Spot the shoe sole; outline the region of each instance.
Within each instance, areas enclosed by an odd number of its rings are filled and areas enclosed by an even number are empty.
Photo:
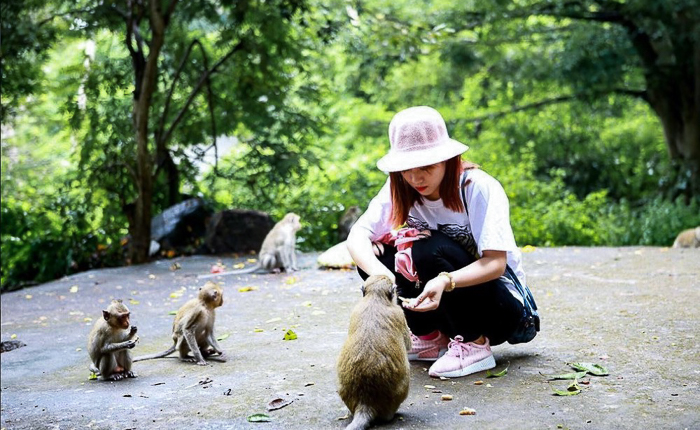
[[[440,373],[434,372],[429,372],[429,376],[438,377],[455,378],[465,376],[482,371],[488,370],[494,368],[496,365],[493,355],[492,355],[480,361],[461,369],[459,369],[452,371]]]
[[[444,348],[440,349],[437,357],[420,357],[420,353],[412,354],[409,353],[408,356],[409,361],[428,361],[432,362],[437,361],[437,359],[441,357],[447,352],[447,348]]]

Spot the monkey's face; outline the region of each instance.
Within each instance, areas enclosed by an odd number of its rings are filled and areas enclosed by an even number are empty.
[[[116,322],[116,326],[122,329],[128,329],[130,325],[130,312],[125,312],[127,313],[123,313],[117,314],[115,318]]]

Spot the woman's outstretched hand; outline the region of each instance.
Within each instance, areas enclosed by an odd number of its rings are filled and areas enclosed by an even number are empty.
[[[413,299],[407,302],[402,304],[404,308],[418,312],[424,312],[436,310],[439,306],[442,295],[447,285],[445,281],[449,284],[449,279],[443,276],[439,276],[428,281],[420,295]]]

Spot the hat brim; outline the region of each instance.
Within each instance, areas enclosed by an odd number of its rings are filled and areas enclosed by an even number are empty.
[[[448,160],[467,151],[470,147],[460,142],[450,138],[436,148],[434,147],[429,149],[400,152],[396,151],[391,151],[383,157],[377,161],[377,167],[384,172],[397,172],[430,165]]]

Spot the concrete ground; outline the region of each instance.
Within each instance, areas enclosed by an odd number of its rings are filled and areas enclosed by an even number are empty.
[[[133,351],[136,356],[169,348],[172,314],[204,284],[195,275],[204,274],[219,260],[231,268],[233,259],[198,256],[158,261],[145,265],[85,272],[33,288],[1,295],[1,340],[8,341],[14,336],[28,345],[1,355],[2,429],[163,429],[186,428],[342,429],[348,422],[345,408],[336,391],[335,361],[346,334],[350,310],[359,297],[360,278],[352,271],[323,271],[316,268],[316,254],[305,254],[300,260],[305,269],[292,275],[277,274],[221,278],[226,303],[217,311],[217,333],[230,361],[199,366],[169,358],[135,363],[138,378],[114,382],[89,381],[86,340],[93,322],[112,298],[122,298],[132,311],[132,322],[139,327],[140,342]],[[412,363],[411,391],[394,422],[378,427],[384,429],[635,429],[700,429],[700,251],[659,248],[540,248],[524,254],[525,271],[541,311],[542,331],[530,344],[495,346],[496,371],[508,367],[507,376],[487,379],[484,372],[453,380],[430,379],[424,364]],[[552,389],[565,389],[569,381],[548,381],[546,375],[571,372],[567,362],[590,362],[606,366],[610,376],[583,378],[580,395],[557,397]],[[266,405],[276,397],[293,401],[282,409],[267,412]],[[271,422],[251,423],[245,419],[256,412],[269,414]],[[297,340],[283,340],[288,328],[297,333]],[[465,407],[475,409],[476,415],[465,416],[458,414]],[[447,393],[453,400],[441,400]]]

